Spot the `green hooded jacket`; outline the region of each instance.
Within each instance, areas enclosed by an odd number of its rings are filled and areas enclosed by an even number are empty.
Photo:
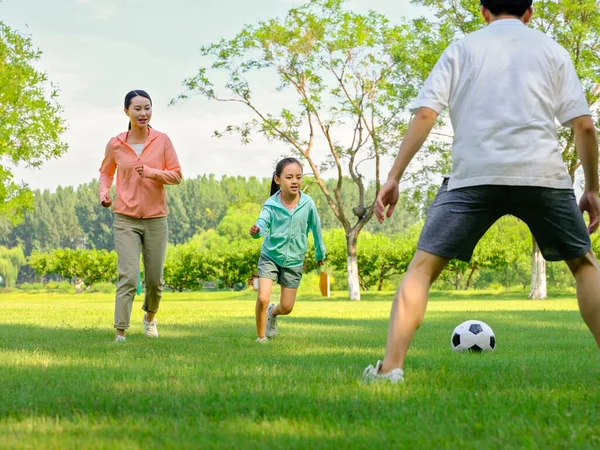
[[[280,198],[280,190],[265,201],[257,223],[261,231],[252,236],[255,238],[266,237],[261,248],[261,252],[281,267],[295,267],[303,265],[308,246],[308,232],[312,231],[316,253],[316,260],[321,261],[325,259],[326,253],[322,235],[320,218],[315,204],[312,198],[301,191],[300,199],[294,210],[290,211],[282,202]]]

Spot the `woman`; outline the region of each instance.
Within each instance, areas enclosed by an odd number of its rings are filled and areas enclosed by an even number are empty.
[[[152,115],[152,100],[145,91],[137,90],[128,93],[124,100],[125,113],[130,119],[128,130],[111,139],[107,145],[101,168],[99,195],[102,206],[111,207],[110,189],[117,171],[114,227],[115,248],[118,256],[118,280],[116,298],[114,326],[116,330],[115,342],[125,342],[125,331],[129,328],[132,305],[137,289],[141,253],[143,258],[146,292],[142,308],[145,312],[143,319],[146,337],[158,337],[155,318],[162,295],[164,266],[168,234],[166,197],[163,185],[180,183],[182,178],[181,170],[175,150],[168,136],[155,130],[149,125]]]

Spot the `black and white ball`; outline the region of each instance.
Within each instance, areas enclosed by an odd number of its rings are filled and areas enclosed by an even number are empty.
[[[469,320],[462,323],[456,327],[452,334],[451,341],[451,346],[452,350],[457,351],[481,352],[494,350],[496,345],[496,339],[493,330],[484,322],[476,320]]]

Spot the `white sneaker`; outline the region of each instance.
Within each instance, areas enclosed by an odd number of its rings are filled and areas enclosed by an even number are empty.
[[[259,343],[264,344],[268,342],[268,341],[267,337],[262,337],[264,338],[258,337],[257,336],[256,342]]]
[[[267,337],[275,337],[277,333],[278,329],[277,320],[277,316],[273,316],[271,315],[271,311],[275,306],[274,304],[270,304],[268,308],[267,320],[266,329],[266,333],[265,333]]]
[[[391,371],[385,374],[379,374],[382,365],[382,361],[378,361],[375,367],[370,365],[364,370],[363,375],[363,381],[367,382],[371,382],[383,380],[389,381],[391,383],[395,384],[404,382],[404,374],[402,369],[398,368]]]
[[[156,319],[151,322],[147,322],[146,319],[146,313],[143,318],[144,328],[144,332],[147,337],[157,338],[159,336],[156,325]]]
[[[126,341],[126,337],[125,336],[117,335],[116,334],[114,342],[117,343],[122,343]]]

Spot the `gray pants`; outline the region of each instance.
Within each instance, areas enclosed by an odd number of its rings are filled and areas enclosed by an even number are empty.
[[[118,257],[118,278],[114,319],[114,327],[118,329],[129,329],[132,307],[137,288],[140,269],[140,253],[143,257],[145,281],[145,296],[142,310],[151,313],[156,313],[159,307],[164,283],[163,274],[168,236],[168,230],[167,217],[144,219],[137,219],[119,214],[115,214],[113,227],[115,246]]]

